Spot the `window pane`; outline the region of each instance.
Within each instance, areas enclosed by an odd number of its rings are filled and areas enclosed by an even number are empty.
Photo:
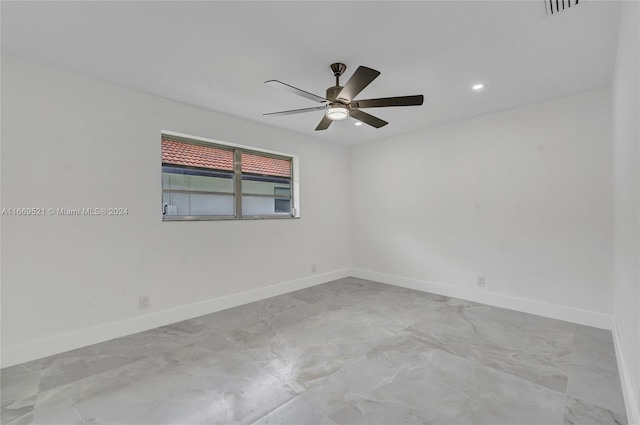
[[[246,173],[258,175],[262,175],[275,176],[289,178],[291,177],[291,162],[288,160],[246,153],[241,153],[242,173]]]
[[[242,198],[242,206],[243,216],[272,215],[289,215],[291,211],[281,212],[276,212],[275,206],[274,197],[258,196],[248,196],[244,195]]]
[[[274,201],[275,211],[276,213],[281,212],[286,213],[290,213],[291,209],[291,205],[290,196],[291,196],[290,187],[285,187],[279,186],[274,188],[274,194],[276,198]]]
[[[274,206],[275,204],[275,212],[278,213],[290,213],[291,210],[290,201],[289,199],[275,199]]]
[[[229,173],[219,173],[207,175],[190,175],[182,173],[178,174],[174,172],[163,172],[163,189],[186,190],[214,192],[220,192],[233,193],[233,174]],[[167,170],[168,166],[163,168]]]
[[[163,195],[164,208],[163,209],[164,214],[168,216],[174,215],[181,216],[234,216],[234,196],[220,195],[193,194],[177,193],[165,193]]]
[[[242,175],[242,190],[243,194],[266,195],[274,195],[276,188],[280,188],[283,190],[290,191],[290,179],[264,177],[260,177],[248,175]],[[285,196],[289,196],[288,191]]]
[[[202,168],[207,169],[233,171],[233,151],[230,149],[222,149],[217,147],[200,145],[166,140],[162,140],[162,163],[181,166]]]
[[[178,175],[166,173],[163,172],[163,189],[188,189],[189,183],[186,175]]]
[[[288,186],[279,186],[274,188],[274,194],[278,197],[284,197],[289,198],[290,196],[290,187]]]

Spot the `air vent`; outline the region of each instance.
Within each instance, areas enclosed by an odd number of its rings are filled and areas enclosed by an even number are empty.
[[[544,0],[545,4],[546,10],[547,15],[551,15],[559,13],[565,11],[569,10],[574,7],[575,7],[586,0]]]

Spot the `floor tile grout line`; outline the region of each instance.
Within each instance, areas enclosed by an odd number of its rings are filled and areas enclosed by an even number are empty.
[[[569,369],[567,373],[567,382],[566,387],[564,393],[564,397],[563,422],[565,418],[567,413],[567,405],[569,397],[568,392],[571,378],[571,374],[573,367],[573,359],[575,352],[575,345],[577,334],[577,328],[578,327],[574,326],[574,330],[572,336],[571,350],[569,358]]]

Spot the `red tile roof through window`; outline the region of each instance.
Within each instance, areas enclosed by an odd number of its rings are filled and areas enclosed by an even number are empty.
[[[213,169],[231,171],[233,170],[233,151],[206,146],[197,145],[166,140],[162,140],[162,160],[163,164],[169,164]],[[290,162],[282,159],[268,157],[252,154],[242,153],[242,172],[256,174],[286,177],[291,177],[291,171]]]
[[[248,173],[287,177],[291,177],[291,169],[290,162],[285,160],[257,155],[252,154],[242,153],[242,157],[241,161],[242,165],[242,171]]]
[[[162,143],[162,162],[168,164],[180,165],[221,170],[233,171],[233,152],[221,149],[185,143],[163,140]]]

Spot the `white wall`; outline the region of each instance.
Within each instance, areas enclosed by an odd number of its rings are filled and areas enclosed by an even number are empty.
[[[602,327],[609,327],[612,310],[612,168],[610,91],[604,89],[436,127],[414,134],[355,147],[351,150],[352,234],[353,264],[359,276],[400,284]],[[486,288],[476,291],[476,282],[479,275],[486,277]]]
[[[350,264],[348,212],[348,151],[345,147],[130,90],[66,72],[2,56],[2,207],[126,207],[130,214],[120,217],[2,217],[2,362],[5,366],[177,320],[342,276]],[[167,130],[298,155],[300,159],[301,219],[284,220],[193,222],[161,222],[161,130]],[[138,310],[138,296],[150,295],[151,310]],[[311,265],[317,265],[317,274],[312,276]]]
[[[282,292],[342,276],[353,266],[355,273],[385,281],[603,327],[613,311],[612,279],[613,211],[610,91],[606,89],[489,115],[351,149],[164,99],[10,57],[2,57],[2,207],[128,207],[128,217],[2,217],[2,366],[8,365]],[[168,130],[299,155],[301,167],[301,220],[286,220],[162,223],[160,217],[160,130]],[[152,309],[138,310],[138,295],[150,294]],[[487,288],[476,290],[476,276],[486,276]],[[311,275],[311,264],[317,264],[318,275]]]
[[[640,89],[639,85],[640,37],[639,23],[640,7],[638,2],[624,2],[623,6],[618,48],[612,87],[613,109],[614,181],[614,315],[620,347],[619,359],[623,370],[623,383],[629,413],[631,424],[640,422],[640,357],[640,248],[640,147],[640,109],[639,105]]]

